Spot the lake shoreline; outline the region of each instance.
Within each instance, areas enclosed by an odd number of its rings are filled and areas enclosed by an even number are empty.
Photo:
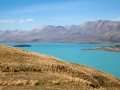
[[[28,44],[32,46],[30,47],[19,47],[22,49],[38,53],[43,54],[45,54],[51,56],[56,57],[60,59],[68,62],[77,63],[88,66],[98,69],[113,75],[119,78],[120,78],[120,74],[119,70],[117,70],[119,66],[119,64],[120,60],[119,62],[120,57],[119,53],[109,52],[107,52],[103,50],[90,50],[92,51],[88,50],[84,51],[81,49],[85,48],[100,47],[105,46],[105,47],[109,46],[113,46],[116,44],[77,44],[61,43],[21,43],[24,44]],[[1,43],[4,45],[9,46],[13,46],[18,44],[16,43]],[[112,67],[110,66],[113,66],[113,64],[116,66]],[[109,61],[109,65],[108,63]],[[107,63],[107,67],[106,65]],[[102,67],[103,66],[105,67]]]

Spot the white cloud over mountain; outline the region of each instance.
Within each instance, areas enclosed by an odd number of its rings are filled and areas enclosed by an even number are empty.
[[[13,23],[17,20],[15,19],[7,19],[9,20],[6,19],[4,20],[0,20],[0,23]]]
[[[32,21],[35,20],[30,18],[28,19],[23,19],[19,20],[15,19],[10,19],[0,20],[0,23],[27,23]]]
[[[49,17],[53,19],[64,20],[70,20],[74,18],[72,17]]]
[[[30,18],[28,19],[22,19],[21,18],[20,23],[27,23],[32,21],[34,20]]]
[[[111,21],[120,21],[120,17],[116,18]]]

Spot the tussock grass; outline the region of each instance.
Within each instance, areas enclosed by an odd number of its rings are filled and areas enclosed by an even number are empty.
[[[0,45],[0,85],[2,89],[10,87],[13,89],[17,86],[18,88],[19,86],[23,87],[23,90],[26,87],[34,89],[34,87],[41,87],[41,90],[43,89],[47,90],[54,89],[60,90],[62,89],[66,90],[70,89],[75,90],[119,90],[120,88],[120,80],[111,75],[108,74],[89,67],[84,66],[84,65],[69,63],[58,59],[54,57],[49,56],[36,53],[20,49],[7,46]],[[8,90],[12,90],[10,89],[5,89]],[[40,90],[40,88],[37,89]],[[10,86],[15,86],[13,87]]]

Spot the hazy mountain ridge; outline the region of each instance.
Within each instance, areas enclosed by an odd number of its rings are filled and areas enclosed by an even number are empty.
[[[106,21],[99,20],[98,21],[94,21],[90,22],[90,21],[84,23],[80,25],[76,25],[62,26],[56,26],[48,25],[40,26],[32,30],[27,31],[17,30],[9,31],[11,30],[6,30],[0,31],[0,42],[7,42],[9,40],[11,42],[59,42],[82,43],[120,43],[120,21],[112,21],[104,20]]]

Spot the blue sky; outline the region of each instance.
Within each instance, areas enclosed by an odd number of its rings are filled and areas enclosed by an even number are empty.
[[[79,25],[87,21],[103,20],[107,20],[120,21],[120,0],[0,0],[0,30],[12,30],[16,29],[25,30],[31,30],[41,25],[59,25],[63,26],[68,25]]]

